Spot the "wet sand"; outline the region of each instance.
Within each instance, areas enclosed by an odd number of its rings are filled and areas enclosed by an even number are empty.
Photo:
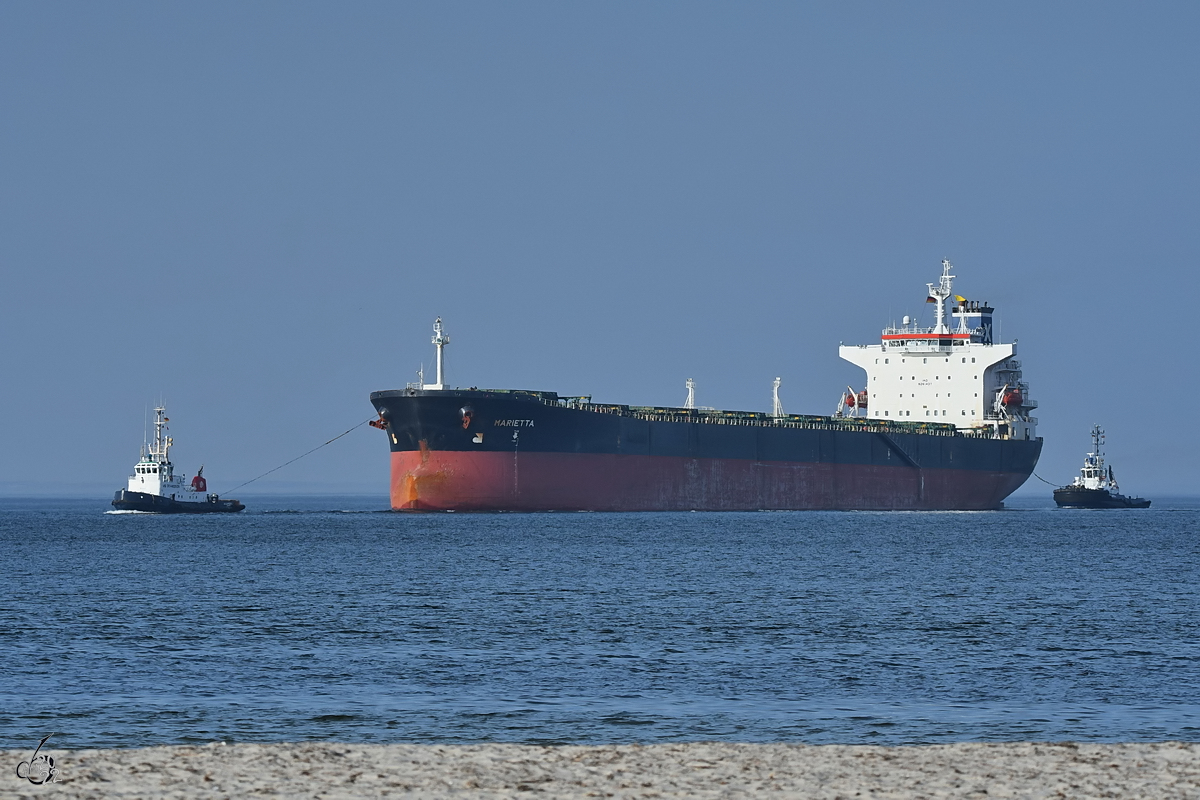
[[[240,797],[349,798],[392,797],[451,798],[553,797],[558,798],[998,798],[1200,798],[1200,745],[1191,743],[1119,744],[968,743],[917,747],[832,746],[707,743],[550,747],[494,744],[454,746],[305,743],[185,746],[119,750],[49,750],[60,770],[59,783],[37,787],[15,777],[16,763],[29,757],[29,751],[5,751],[0,796],[30,798],[235,798]]]

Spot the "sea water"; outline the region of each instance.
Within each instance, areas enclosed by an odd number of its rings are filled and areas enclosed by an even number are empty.
[[[0,747],[24,747],[53,731],[57,748],[124,747],[182,743],[275,741],[601,743],[704,740],[898,744],[1027,740],[1130,741],[1197,740],[1200,719],[1200,502],[1157,500],[1151,510],[1062,511],[1043,501],[987,513],[712,513],[396,514],[382,498],[248,498],[247,512],[193,517],[106,513],[105,501],[0,500]]]

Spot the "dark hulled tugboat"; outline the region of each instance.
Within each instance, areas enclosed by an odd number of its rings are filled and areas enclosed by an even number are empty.
[[[1110,509],[1115,508],[1147,508],[1152,504],[1148,499],[1121,495],[1111,466],[1106,467],[1101,449],[1104,439],[1104,431],[1096,424],[1092,429],[1093,450],[1087,454],[1080,476],[1076,477],[1072,484],[1054,490],[1054,498],[1058,506],[1064,508]]]
[[[143,445],[141,457],[128,481],[128,488],[116,491],[112,504],[117,510],[165,513],[195,513],[238,512],[246,507],[237,500],[223,500],[216,494],[208,493],[202,467],[191,481],[187,482],[184,474],[175,474],[168,452],[174,440],[162,434],[167,427],[164,407],[156,407],[154,442]]]

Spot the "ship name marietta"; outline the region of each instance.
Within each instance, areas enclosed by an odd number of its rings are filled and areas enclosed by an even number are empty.
[[[534,420],[530,419],[509,419],[507,420],[495,420],[493,425],[497,427],[534,427]]]

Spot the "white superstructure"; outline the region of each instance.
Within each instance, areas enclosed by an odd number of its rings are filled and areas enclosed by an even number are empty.
[[[179,501],[202,502],[206,500],[206,482],[202,476],[203,466],[189,484],[184,474],[175,474],[169,455],[169,450],[173,443],[172,437],[164,435],[170,418],[165,417],[165,407],[155,407],[154,438],[150,444],[143,444],[140,458],[128,482],[129,491],[168,497]]]
[[[995,310],[985,303],[971,301],[952,293],[952,265],[945,259],[938,284],[928,284],[928,302],[936,304],[934,327],[920,327],[906,315],[901,325],[884,328],[880,345],[840,346],[840,357],[863,368],[868,376],[865,390],[852,393],[856,413],[868,418],[952,424],[962,429],[987,429],[995,438],[1036,439],[1036,419],[1030,415],[1037,403],[1031,400],[1016,355],[1016,343],[1002,344],[993,341],[992,317]]]

